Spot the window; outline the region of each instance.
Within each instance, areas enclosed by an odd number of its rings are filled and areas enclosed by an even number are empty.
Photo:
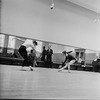
[[[14,38],[16,37],[13,36],[9,36],[8,43],[8,48],[7,53],[13,53],[14,52],[15,44],[15,39]]]
[[[4,34],[0,34],[0,53],[4,52],[3,51],[4,44],[5,36]]]

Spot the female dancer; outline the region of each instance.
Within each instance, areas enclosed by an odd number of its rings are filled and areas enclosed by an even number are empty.
[[[76,59],[71,55],[69,53],[73,52],[71,51],[68,52],[64,51],[62,52],[65,56],[66,57],[64,62],[63,62],[62,66],[59,70],[58,72],[59,72],[68,67],[68,73],[70,73],[70,64],[71,66],[74,62],[75,64]]]

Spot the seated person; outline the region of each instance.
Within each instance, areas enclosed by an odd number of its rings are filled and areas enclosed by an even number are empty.
[[[83,58],[79,57],[78,56],[77,61],[76,63],[80,63],[81,64],[83,60],[81,59]]]

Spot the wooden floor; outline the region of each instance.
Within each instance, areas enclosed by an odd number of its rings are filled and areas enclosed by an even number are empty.
[[[81,71],[71,70],[71,73],[68,73],[67,70],[63,70],[62,72],[58,72],[58,69],[42,68],[34,68],[34,71],[29,71],[31,70],[27,67],[24,68],[28,71],[22,71],[20,70],[21,66],[5,65],[0,65],[0,98],[9,99],[67,99],[69,100],[74,99],[78,100],[77,99],[97,100],[95,99],[100,100],[100,73],[90,72]]]

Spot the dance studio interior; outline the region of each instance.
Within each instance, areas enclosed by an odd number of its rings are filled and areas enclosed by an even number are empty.
[[[0,99],[56,99],[77,100],[100,100],[100,0],[0,0]],[[36,51],[35,56],[35,64],[30,71],[29,63],[23,67],[23,63],[25,60],[21,54],[20,55],[19,48],[25,43],[22,40],[36,41],[34,42],[37,43],[35,50]],[[70,73],[68,73],[68,69],[67,67],[60,72],[59,71],[60,67],[65,60],[66,55],[65,57],[62,51],[70,52],[69,54],[75,58],[75,62],[70,65]],[[40,59],[42,58],[43,47],[45,47],[46,53],[44,59]],[[53,52],[49,54],[47,53],[49,47]],[[29,51],[25,48],[27,56]],[[81,60],[79,63],[79,57]],[[47,57],[51,54],[49,58]],[[21,70],[22,67],[24,70]]]

